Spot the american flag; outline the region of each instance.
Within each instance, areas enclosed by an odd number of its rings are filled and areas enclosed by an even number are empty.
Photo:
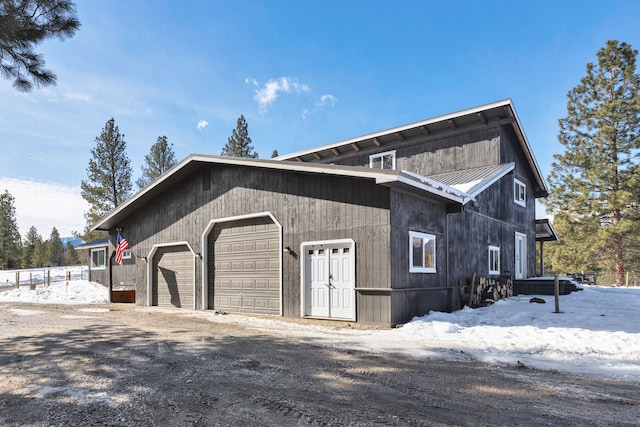
[[[130,246],[126,239],[121,235],[120,231],[118,231],[117,234],[117,241],[115,259],[118,264],[122,265],[122,256],[124,251],[130,247]]]

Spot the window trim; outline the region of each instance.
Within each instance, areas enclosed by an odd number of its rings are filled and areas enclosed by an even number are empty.
[[[500,247],[489,245],[488,248],[488,262],[489,274],[492,275],[499,275],[500,273]],[[492,262],[494,259],[491,255],[497,252],[497,269],[492,269],[494,266]]]
[[[105,270],[106,268],[106,248],[99,248],[95,249],[91,249],[90,256],[90,269],[93,270]],[[102,252],[103,254],[103,263],[102,265],[98,265],[94,264],[94,253],[99,253],[97,252]]]
[[[122,259],[131,259],[132,257],[132,253],[130,249],[126,249],[128,250],[124,250],[122,254]]]
[[[514,177],[514,203],[515,203],[521,206],[526,207],[526,184],[523,182]],[[519,189],[522,188],[522,198],[520,198],[520,193]]]
[[[374,168],[374,160],[379,158],[383,159],[385,156],[390,155],[392,156],[392,169],[390,170],[396,170],[396,150],[391,150],[389,151],[372,154],[369,157],[369,166],[370,168]],[[384,161],[381,161],[381,165],[384,166]],[[384,167],[379,168],[384,170]],[[388,170],[390,169],[385,169]]]
[[[437,270],[436,257],[437,252],[436,235],[414,231],[409,231],[409,273],[436,273]],[[418,266],[414,266],[413,243],[414,238],[418,238],[422,240],[422,260],[424,263],[424,248],[431,239],[433,248],[432,250],[433,254],[433,267]]]

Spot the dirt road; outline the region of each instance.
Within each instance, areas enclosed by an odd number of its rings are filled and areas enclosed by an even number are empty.
[[[269,426],[314,425],[391,426],[566,425],[597,426],[638,425],[640,418],[640,394],[639,385],[508,366],[493,366],[335,350],[298,338],[284,338],[279,334],[259,333],[239,322],[213,322],[171,311],[127,305],[81,306],[36,305],[3,303],[0,307],[0,425],[19,426],[156,425],[187,426],[194,425]]]

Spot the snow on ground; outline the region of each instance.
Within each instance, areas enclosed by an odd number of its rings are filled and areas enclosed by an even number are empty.
[[[0,287],[0,302],[23,302],[44,303],[67,304],[81,304],[104,303],[108,302],[108,288],[100,284],[83,280],[73,280],[69,281],[59,282],[54,283],[49,286],[38,285],[35,290],[31,290],[27,284],[17,288]]]
[[[560,313],[555,313],[554,296],[536,296],[545,300],[545,304],[530,303],[531,296],[518,296],[497,302],[489,307],[474,309],[467,308],[451,313],[434,312],[415,319],[401,327],[389,330],[340,328],[276,319],[235,315],[218,315],[212,311],[182,311],[187,316],[197,316],[212,322],[226,322],[241,323],[251,329],[299,339],[310,344],[338,349],[355,349],[381,353],[397,353],[417,357],[436,357],[451,360],[478,360],[491,364],[523,364],[528,367],[557,370],[635,382],[640,382],[640,288],[589,287],[585,285],[584,290],[560,297]],[[107,288],[99,284],[81,280],[71,280],[67,286],[65,281],[31,290],[26,285],[16,289],[12,287],[0,287],[0,302],[68,303],[73,304],[104,303],[108,301]],[[108,309],[82,307],[77,311],[97,316]],[[23,310],[15,315],[31,315],[30,310]]]

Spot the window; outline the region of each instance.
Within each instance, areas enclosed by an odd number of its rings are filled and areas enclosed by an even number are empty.
[[[522,182],[517,179],[514,178],[514,201],[515,203],[526,207],[526,185]]]
[[[380,153],[370,155],[370,166],[371,168],[396,170],[396,161],[395,150],[391,151]]]
[[[500,248],[495,246],[489,246],[489,274],[500,274]]]
[[[409,231],[409,272],[430,273],[436,273],[436,237],[433,235],[417,232]]]
[[[124,250],[122,254],[122,259],[131,259],[132,257],[132,252],[129,250]]]
[[[106,250],[103,248],[99,249],[91,249],[91,269],[96,270],[105,269],[105,260]]]

